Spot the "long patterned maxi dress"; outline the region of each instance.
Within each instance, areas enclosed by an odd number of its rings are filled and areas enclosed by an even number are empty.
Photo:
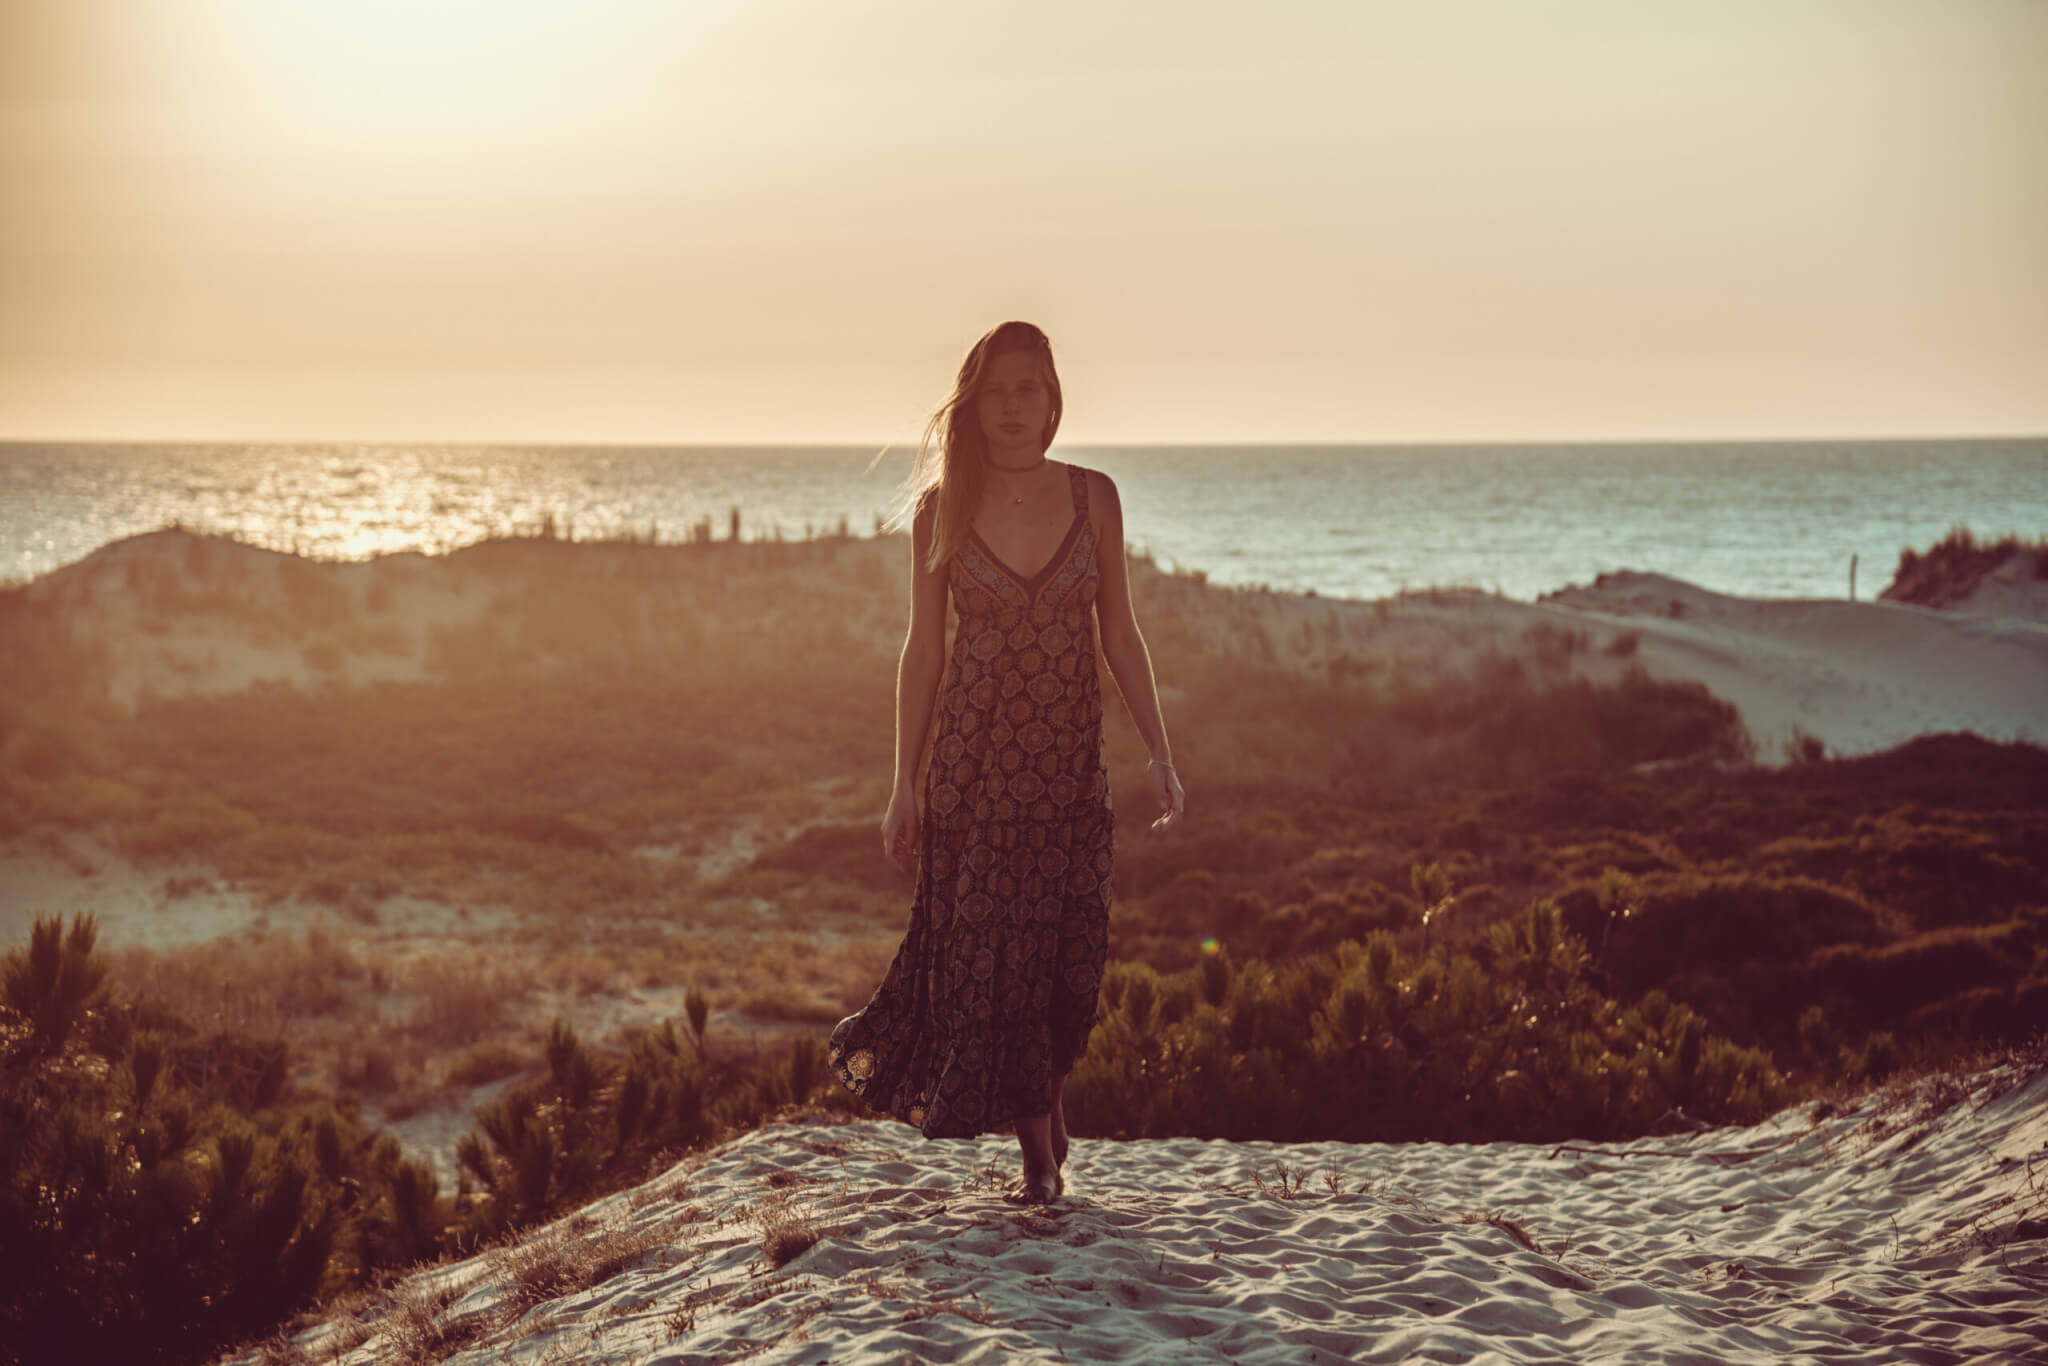
[[[1075,518],[1053,560],[1028,580],[1008,569],[973,532],[951,563],[948,580],[957,621],[948,670],[938,698],[913,905],[906,935],[871,1002],[832,1030],[828,1057],[842,1083],[879,1110],[917,1126],[929,1138],[970,1137],[1017,1118],[1047,1114],[1050,1078],[1070,1070],[1092,1030],[1107,948],[1113,825],[1102,747],[1102,706],[1092,616],[1100,579],[1083,472],[1070,466]]]

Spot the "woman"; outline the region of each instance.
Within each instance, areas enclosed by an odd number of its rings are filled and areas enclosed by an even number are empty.
[[[1118,492],[1106,475],[1046,459],[1061,416],[1061,388],[1047,338],[1030,323],[1006,322],[979,339],[962,364],[954,390],[929,423],[910,479],[914,562],[909,629],[898,673],[895,784],[881,830],[885,854],[917,874],[910,928],[872,1001],[833,1030],[829,1057],[841,1081],[873,1106],[918,1126],[927,1137],[969,1137],[1013,1121],[1024,1163],[1015,1198],[1041,1204],[1061,1195],[1067,1139],[1060,1099],[1065,1077],[1088,1042],[1106,956],[1113,826],[1103,751],[1095,636],[1151,756],[1147,776],[1165,827],[1183,812],[1184,794],[1173,766],[1148,653],[1130,603]],[[921,816],[914,783],[935,712],[937,716]],[[958,616],[949,669],[944,667],[947,593]]]

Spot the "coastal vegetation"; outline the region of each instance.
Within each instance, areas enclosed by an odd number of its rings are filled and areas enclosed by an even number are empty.
[[[333,566],[176,532],[127,556],[0,594],[0,838],[82,864],[109,857],[162,873],[167,893],[218,891],[329,912],[328,946],[303,951],[295,934],[221,975],[303,1019],[336,994],[414,988],[402,1040],[427,1056],[472,1049],[495,1035],[523,983],[551,984],[570,996],[696,980],[767,1024],[821,1023],[851,1008],[901,918],[908,885],[870,849],[889,769],[892,654],[900,632],[901,545],[840,536],[805,542],[573,543],[545,533],[422,558]],[[1169,973],[1189,966],[1206,938],[1242,957],[1281,958],[1386,931],[1410,955],[1482,945],[1492,926],[1549,897],[1592,950],[1594,970],[1628,999],[1660,987],[1791,1069],[1810,1066],[1796,1023],[1814,1005],[1852,1042],[1878,1028],[1932,1047],[2040,1027],[2037,915],[2048,902],[2040,750],[1939,736],[1875,758],[1754,769],[1736,713],[1698,687],[1651,680],[1626,653],[1550,624],[1448,663],[1403,645],[1403,616],[1480,611],[1473,594],[1390,600],[1361,613],[1165,574],[1139,563],[1133,580],[1188,772],[1201,775],[1199,820],[1177,835],[1121,842],[1113,953]],[[420,672],[407,680],[115,695],[118,647],[200,631],[213,654],[267,635],[288,647],[332,645],[348,665],[409,650]],[[405,902],[465,917],[508,916],[496,941],[527,952],[422,964],[336,950]],[[128,971],[208,992],[201,964],[130,961]],[[1111,707],[1112,775],[1141,766],[1136,737]],[[1864,985],[1900,971],[1931,987],[1865,999]],[[301,989],[307,953],[340,964],[323,990]],[[1412,870],[1436,866],[1448,890],[1436,905],[1417,892]],[[97,613],[140,630],[82,632],[76,618]],[[801,952],[825,935],[856,971]]]
[[[2011,533],[1993,540],[1979,541],[1968,527],[1956,527],[1922,553],[1910,547],[1902,549],[1892,582],[1880,595],[1883,599],[1929,607],[1940,607],[1966,599],[1989,577],[2018,555],[2031,559],[2031,578],[2048,580],[2048,541],[2027,540]]]
[[[1592,979],[1626,1002],[1659,989],[1740,1043],[1767,1048],[1786,1072],[1822,1082],[1856,1070],[1858,1051],[1874,1033],[1930,1061],[2048,1028],[2048,759],[2039,748],[1954,735],[1924,738],[1882,755],[1766,769],[1698,765],[1567,773],[1518,787],[1367,806],[1261,794],[1248,813],[1216,822],[1186,849],[1140,844],[1121,861],[1111,954],[1175,970],[1195,964],[1207,936],[1239,952],[1278,958],[1385,931],[1408,954],[1483,944],[1495,925],[1547,897],[1589,952]]]
[[[116,983],[90,917],[38,920],[28,944],[0,959],[0,1340],[0,1361],[189,1362],[265,1332],[292,1312],[382,1283],[404,1268],[468,1250],[603,1192],[642,1180],[685,1150],[751,1127],[816,1087],[823,1071],[823,1045],[806,1035],[766,1062],[707,1048],[703,998],[690,1000],[687,1043],[673,1029],[635,1032],[617,1063],[600,1058],[559,1022],[548,1036],[542,1075],[476,1112],[476,1130],[461,1144],[462,1182],[445,1192],[431,1167],[364,1122],[358,1096],[294,1083],[289,1038],[193,1018]]]
[[[857,1006],[900,926],[908,884],[872,851],[871,823],[885,796],[901,546],[840,536],[808,542],[576,543],[545,535],[488,542],[446,557],[327,566],[180,532],[143,556],[0,595],[0,631],[13,666],[0,683],[0,836],[84,865],[107,856],[161,871],[167,893],[220,890],[329,913],[321,942],[288,933],[204,961],[123,953],[123,972],[191,1005],[231,978],[245,1013],[302,1023],[308,1063],[390,1099],[538,1057],[539,1038],[498,1038],[536,985],[572,999],[689,980],[770,1029],[827,1022]],[[2036,748],[1938,736],[1874,758],[1753,768],[1738,717],[1698,687],[1651,680],[1627,654],[1549,625],[1450,665],[1402,646],[1402,616],[1427,611],[1454,622],[1471,595],[1390,601],[1354,614],[1140,566],[1133,580],[1188,772],[1201,775],[1198,820],[1176,835],[1121,842],[1112,954],[1168,973],[1191,967],[1207,939],[1241,958],[1280,959],[1387,932],[1405,955],[1472,950],[1537,899],[1551,899],[1592,953],[1592,971],[1625,1000],[1659,988],[1789,1070],[1828,1072],[1798,1021],[1817,1007],[1848,1049],[1879,1030],[1914,1048],[1967,1047],[2043,1026],[2040,909],[2048,906],[2044,758]],[[419,647],[413,680],[113,697],[109,644],[71,621],[112,594],[171,633],[204,624],[378,655],[346,632],[372,625]],[[387,961],[361,941],[400,903],[443,908],[443,930],[497,914],[496,952]],[[412,1004],[364,1031],[326,1026],[394,993]],[[1142,766],[1136,738],[1111,707],[1112,775]],[[488,592],[487,609],[464,617],[427,607]],[[1413,870],[1434,867],[1446,891],[1426,898]],[[380,1051],[442,1066],[387,1066]],[[1869,991],[1896,975],[1913,990]]]
[[[684,1153],[779,1117],[860,1116],[862,1104],[829,1081],[821,1036],[801,1031],[771,1055],[712,1044],[707,997],[690,992],[683,1016],[594,1047],[557,1020],[530,1076],[479,1108],[457,1150],[461,1174],[454,1190],[364,1121],[358,1096],[294,1083],[287,1037],[196,1021],[113,981],[92,919],[39,920],[28,945],[6,956],[0,1008],[0,1225],[9,1290],[0,1300],[0,1361],[29,1361],[58,1348],[90,1360],[189,1361],[261,1333],[284,1316],[377,1284],[418,1261],[468,1253],[656,1174]],[[1626,1010],[1591,984],[1586,953],[1553,905],[1540,902],[1490,935],[1486,952],[1407,960],[1386,934],[1274,963],[1219,954],[1165,978],[1143,963],[1115,964],[1104,987],[1102,1020],[1069,1084],[1070,1121],[1076,1134],[1301,1139],[1602,1137],[1643,1132],[1675,1110],[1687,1125],[1760,1119],[1795,1094],[1761,1051],[1733,1046],[1655,991]]]
[[[900,935],[909,886],[874,848],[890,759],[892,656],[901,633],[900,543],[498,540],[445,558],[335,567],[186,535],[0,595],[0,835],[17,854],[143,870],[178,911],[230,893],[272,913],[272,928],[195,948],[142,948],[48,920],[9,959],[0,1022],[0,1247],[18,1292],[0,1298],[0,1342],[29,1343],[53,1321],[89,1322],[106,1359],[186,1361],[417,1261],[472,1249],[644,1178],[683,1152],[779,1116],[865,1113],[823,1074],[821,1033],[865,1000]],[[1197,816],[1167,835],[1145,835],[1142,793],[1120,785],[1117,895],[1099,1024],[1066,1092],[1077,1136],[1466,1140],[1602,1138],[1758,1118],[1795,1098],[1950,1061],[2048,1028],[2048,753],[1961,735],[1927,737],[1882,755],[1758,767],[1734,710],[1697,687],[1656,681],[1636,666],[1636,638],[1545,627],[1453,657],[1413,650],[1402,623],[1425,616],[1454,634],[1485,599],[1451,592],[1341,606],[1215,586],[1139,563],[1133,579]],[[138,648],[195,641],[179,658],[210,678],[240,649],[300,668],[293,685],[122,689]],[[378,1130],[433,1110],[467,1117],[451,1175]],[[1112,778],[1143,770],[1139,742],[1112,707]]]

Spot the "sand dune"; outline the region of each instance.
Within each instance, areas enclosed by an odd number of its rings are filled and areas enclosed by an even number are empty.
[[[1220,588],[1137,564],[1132,581],[1154,625],[1168,615],[1208,651],[1321,673],[1340,667],[1370,680],[1421,680],[1468,672],[1487,657],[1513,657],[1606,683],[1638,663],[1658,679],[1697,681],[1738,708],[1765,764],[1784,762],[1788,743],[1804,732],[1840,756],[1877,752],[1924,734],[1965,729],[1995,740],[2048,741],[2048,589],[2001,571],[1954,611],[1882,602],[1739,599],[1654,574],[1619,573],[1527,603],[1468,591],[1431,591],[1375,603]],[[810,603],[869,646],[885,670],[900,639],[908,553],[902,538],[853,539],[794,546],[585,546],[554,542],[495,543],[436,559],[407,554],[356,564],[326,564],[177,530],[119,541],[32,584],[31,597],[63,609],[75,635],[105,651],[112,697],[130,707],[146,696],[226,693],[269,682],[307,689],[429,679],[449,660],[449,643],[579,575],[609,594],[639,594],[646,631],[662,632],[686,612],[709,643],[765,624],[733,618],[737,609],[701,586],[740,572],[788,588],[788,600]],[[1559,636],[1578,636],[1560,655]]]
[[[1870,754],[1927,733],[1962,730],[1998,740],[2048,741],[2048,616],[1940,611],[1903,604],[1815,600],[1752,600],[1729,597],[1654,574],[1606,574],[1597,585],[1550,594],[1544,601],[1607,623],[1625,623],[1640,634],[1639,657],[1652,676],[1695,680],[1737,707],[1757,744],[1761,762],[1777,762],[1795,729],[1814,735],[1835,755]],[[2038,596],[2019,596],[2010,604],[2033,611]]]
[[[353,1364],[390,1360],[407,1333],[468,1343],[455,1362],[1313,1362],[2017,1362],[2048,1357],[2048,1072],[2035,1067],[1893,1088],[1828,1119],[1806,1105],[1751,1128],[1613,1144],[1461,1146],[1078,1140],[1065,1198],[1040,1209],[1009,1204],[997,1184],[1016,1163],[1008,1138],[928,1143],[890,1122],[770,1127],[728,1143],[507,1248],[421,1275],[393,1300],[307,1331],[299,1345]],[[768,1262],[761,1226],[794,1211],[821,1235],[784,1266]]]
[[[1969,615],[1998,619],[2027,619],[2039,623],[2048,623],[2048,575],[2043,575],[2037,554],[2013,554],[1993,571],[1968,595],[1943,609]]]

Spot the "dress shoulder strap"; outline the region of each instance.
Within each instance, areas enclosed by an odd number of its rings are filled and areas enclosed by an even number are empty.
[[[1088,489],[1086,471],[1080,467],[1070,463],[1068,467],[1069,476],[1072,484],[1072,497],[1077,514],[1084,516],[1089,512]]]

